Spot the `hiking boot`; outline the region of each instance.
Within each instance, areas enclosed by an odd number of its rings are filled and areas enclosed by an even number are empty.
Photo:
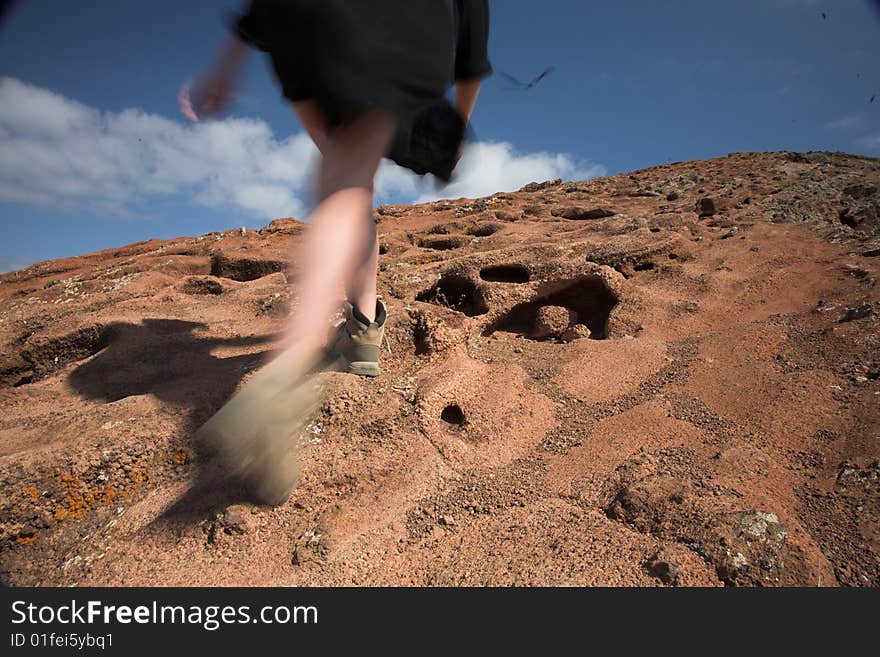
[[[283,356],[256,373],[249,382],[197,431],[194,437],[197,443],[209,449],[227,473],[235,475],[246,484],[258,502],[274,506],[282,505],[290,496],[299,481],[298,434],[323,402],[323,382],[318,371],[311,364],[298,374],[285,369]]]
[[[377,297],[375,319],[372,323],[350,302],[346,301],[343,306],[344,318],[335,324],[327,347],[328,352],[337,357],[337,366],[339,370],[365,376],[374,377],[380,375],[379,354],[383,339],[387,310],[383,302]]]

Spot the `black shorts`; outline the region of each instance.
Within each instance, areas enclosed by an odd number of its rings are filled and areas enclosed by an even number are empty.
[[[245,41],[268,54],[271,67],[284,98],[293,101],[315,99],[329,118],[331,127],[349,121],[369,109],[382,109],[395,115],[400,126],[411,126],[444,99],[447,90],[457,77],[481,77],[492,71],[486,52],[488,33],[488,6],[486,0],[372,0],[368,2],[352,2],[348,0],[251,0],[246,13],[230,17],[229,25]]]
[[[414,112],[442,97],[454,78],[454,19],[448,3],[441,0],[383,0],[367,2],[353,2],[345,0],[255,0],[247,13],[235,21],[236,30],[243,39],[268,53],[273,71],[285,98],[292,101],[316,98],[332,116],[358,108],[378,107],[400,115]]]

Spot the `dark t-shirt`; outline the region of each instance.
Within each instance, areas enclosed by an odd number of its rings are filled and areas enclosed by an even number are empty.
[[[488,55],[489,15],[488,0],[433,0],[438,4],[445,3],[453,18],[454,42],[454,80],[481,78],[491,74],[492,68]],[[297,12],[309,14],[313,12],[313,3],[300,0],[248,0],[246,12],[239,14],[227,14],[226,24],[241,39],[255,48],[267,52],[279,52],[290,48],[290,32],[286,31],[285,17],[295,16]],[[383,27],[394,29],[394,15],[383,17]],[[381,2],[374,2],[375,14],[380,15],[385,8]],[[405,29],[406,21],[400,21],[400,29]],[[437,25],[435,29],[440,30],[443,26]]]
[[[455,15],[456,44],[455,57],[455,79],[459,80],[485,77],[493,71],[488,55],[489,15],[488,0],[453,0]]]
[[[464,131],[464,124],[444,96],[450,84],[458,80],[481,78],[493,72],[487,53],[489,24],[489,0],[250,0],[245,14],[228,16],[227,25],[245,42],[267,53],[284,97],[292,102],[315,98],[325,113],[331,130],[370,109],[379,108],[393,113],[399,122],[390,159],[420,174],[428,172],[448,181]]]

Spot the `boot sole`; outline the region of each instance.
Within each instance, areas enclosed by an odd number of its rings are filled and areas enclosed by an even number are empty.
[[[258,502],[277,507],[288,500],[299,480],[298,446],[294,439],[319,407],[323,397],[321,381],[309,375],[301,375],[298,380],[278,382],[270,375],[271,366],[258,374],[195,433],[194,439],[211,449],[224,470],[242,478]]]
[[[342,354],[338,359],[338,368],[340,371],[347,372],[366,377],[376,377],[380,375],[381,370],[378,362],[362,361],[349,362]]]

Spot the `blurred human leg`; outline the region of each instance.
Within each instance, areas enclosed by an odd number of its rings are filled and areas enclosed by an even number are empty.
[[[281,504],[288,499],[299,478],[297,448],[292,439],[321,401],[321,381],[310,376],[313,366],[322,362],[329,331],[329,320],[336,308],[340,282],[351,279],[354,272],[361,270],[375,247],[375,227],[372,220],[372,180],[391,139],[395,122],[385,114],[370,113],[335,132],[326,141],[319,177],[321,201],[313,213],[294,258],[298,271],[300,301],[284,335],[284,352],[259,372],[197,432],[196,438],[212,448],[229,471],[236,473],[246,481],[257,500],[273,505]]]
[[[377,287],[377,271],[379,251],[379,243],[371,213],[368,219],[368,226],[372,228],[367,247],[360,263],[356,266],[351,275],[346,281],[346,296],[349,301],[356,306],[365,317],[372,322],[375,318]]]
[[[373,179],[380,163],[390,144],[396,124],[390,115],[377,111],[372,111],[333,132],[326,140],[319,175],[319,204],[311,215],[301,243],[293,259],[298,269],[299,304],[285,334],[285,352],[283,356],[287,367],[295,370],[316,354],[325,345],[329,320],[338,306],[337,292],[340,282],[345,282],[347,291],[357,297],[352,299],[370,320],[375,311],[377,244],[375,225],[372,219]]]

